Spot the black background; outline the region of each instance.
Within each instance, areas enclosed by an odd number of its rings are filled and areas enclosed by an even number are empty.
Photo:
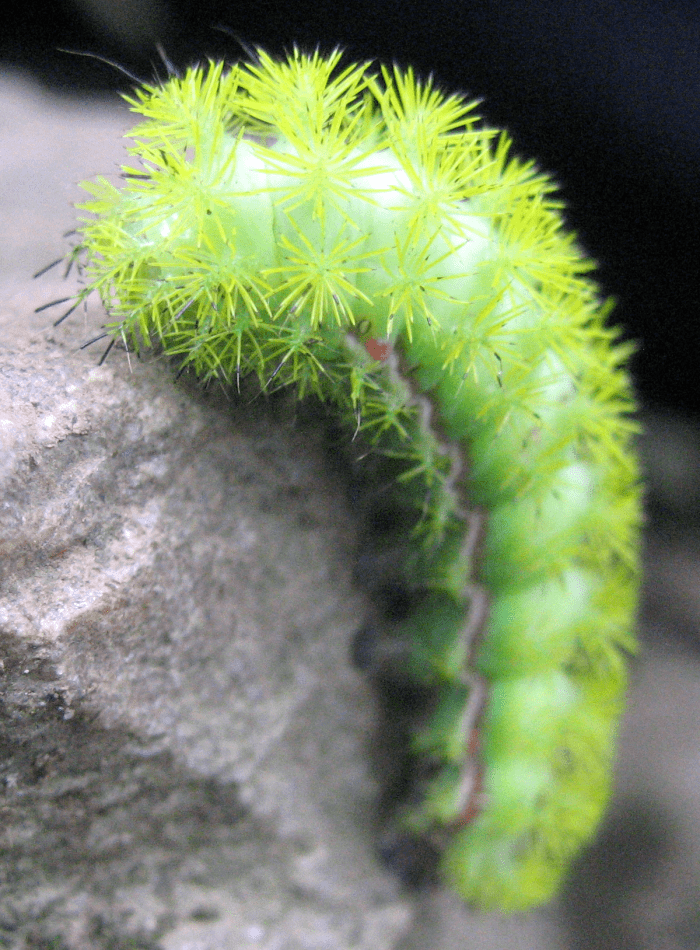
[[[442,88],[485,99],[480,111],[491,123],[509,128],[520,154],[535,158],[559,181],[568,206],[567,217],[588,253],[598,262],[602,290],[618,299],[616,318],[639,346],[632,369],[644,404],[681,409],[700,417],[700,286],[700,4],[688,2],[533,0],[435,0],[414,5],[398,0],[345,0],[337,5],[306,0],[237,1],[135,0],[120,24],[115,17],[125,4],[109,2],[87,9],[87,0],[17,3],[0,40],[2,63],[23,66],[48,86],[72,89],[126,89],[129,80],[105,64],[59,52],[58,46],[111,57],[145,80],[152,79],[154,68],[166,74],[155,50],[158,41],[178,68],[210,56],[236,59],[243,53],[236,39],[215,29],[225,26],[244,42],[278,54],[296,45],[327,52],[339,44],[353,60],[372,58],[413,66],[420,75],[432,74]]]

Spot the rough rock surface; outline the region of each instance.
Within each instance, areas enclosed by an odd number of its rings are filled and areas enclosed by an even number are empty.
[[[685,512],[671,536],[675,499],[695,491],[684,479],[697,463],[695,430],[679,434],[692,462],[671,471],[650,441],[648,454],[662,497],[649,547],[651,580],[645,608],[647,647],[639,661],[620,759],[618,796],[605,830],[561,901],[548,911],[509,921],[469,914],[450,893],[405,894],[376,858],[372,819],[377,787],[369,752],[375,721],[374,696],[349,663],[348,645],[366,607],[351,581],[355,528],[341,477],[327,462],[319,431],[286,400],[233,400],[177,382],[159,361],[130,361],[116,350],[98,367],[99,347],[78,348],[98,332],[102,315],[96,306],[52,330],[52,311],[33,314],[36,305],[72,292],[58,270],[33,283],[29,274],[66,250],[59,236],[73,225],[77,181],[114,168],[121,158],[119,138],[130,119],[112,103],[53,100],[15,75],[0,82],[0,662],[0,947],[15,950],[246,950],[489,950],[557,950],[566,946],[623,950],[690,950],[700,945],[700,756],[697,739],[700,728],[700,575],[696,526]],[[655,420],[651,430],[668,438],[673,420]]]

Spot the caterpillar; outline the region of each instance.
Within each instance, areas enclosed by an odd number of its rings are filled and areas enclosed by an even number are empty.
[[[626,656],[635,650],[634,622],[639,583],[640,479],[634,450],[635,406],[627,366],[631,347],[609,323],[610,304],[602,301],[588,261],[567,229],[554,183],[533,164],[511,156],[509,137],[480,123],[473,103],[416,78],[413,70],[341,63],[341,52],[305,54],[296,49],[280,61],[259,50],[253,62],[229,66],[212,61],[124,96],[140,121],[129,134],[131,155],[120,188],[102,178],[82,184],[89,194],[69,262],[78,264],[84,280],[68,313],[97,292],[109,316],[105,332],[137,352],[154,346],[205,382],[220,379],[235,388],[250,375],[265,393],[282,386],[325,401],[348,438],[384,478],[393,505],[401,514],[387,555],[410,601],[400,616],[382,619],[363,647],[379,680],[397,674],[428,696],[409,743],[416,779],[392,818],[400,838],[439,850],[442,877],[467,901],[483,910],[524,911],[554,897],[576,855],[593,835],[608,798],[616,735],[626,687]]]

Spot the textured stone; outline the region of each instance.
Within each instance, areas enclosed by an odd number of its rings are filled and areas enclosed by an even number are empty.
[[[371,817],[377,792],[368,752],[375,709],[367,684],[350,666],[348,645],[365,605],[350,581],[355,538],[341,480],[329,471],[321,431],[302,421],[290,400],[234,400],[177,382],[167,367],[116,351],[98,367],[99,347],[80,349],[105,317],[96,304],[52,330],[51,321],[62,309],[33,314],[36,305],[71,293],[77,285],[55,271],[33,283],[28,275],[62,250],[64,200],[44,190],[52,173],[70,182],[118,161],[121,112],[45,100],[14,82],[5,91],[5,126],[14,164],[13,193],[5,206],[0,344],[0,507],[2,708],[0,946],[121,947],[390,948],[409,923],[409,910],[392,878],[376,860]],[[15,162],[35,142],[34,165]]]

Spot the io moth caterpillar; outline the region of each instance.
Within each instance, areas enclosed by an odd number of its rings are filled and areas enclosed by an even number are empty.
[[[125,97],[140,121],[130,133],[132,159],[119,189],[102,178],[82,186],[90,193],[73,254],[86,280],[70,310],[97,291],[111,318],[106,331],[136,351],[156,345],[203,380],[256,376],[263,390],[284,386],[324,399],[348,433],[385,466],[394,504],[405,514],[400,581],[411,594],[410,608],[373,644],[374,668],[390,661],[431,696],[430,713],[413,735],[412,750],[420,777],[394,819],[402,835],[440,848],[443,877],[468,901],[483,909],[525,910],[549,900],[599,821],[608,795],[615,738],[626,686],[625,654],[634,649],[633,626],[639,576],[640,487],[632,442],[636,427],[626,364],[630,350],[610,327],[587,261],[565,228],[553,183],[533,166],[510,156],[508,138],[478,123],[472,104],[402,70],[341,64],[339,53],[305,55],[297,50],[280,62],[260,51],[255,62],[228,67],[213,62]]]

